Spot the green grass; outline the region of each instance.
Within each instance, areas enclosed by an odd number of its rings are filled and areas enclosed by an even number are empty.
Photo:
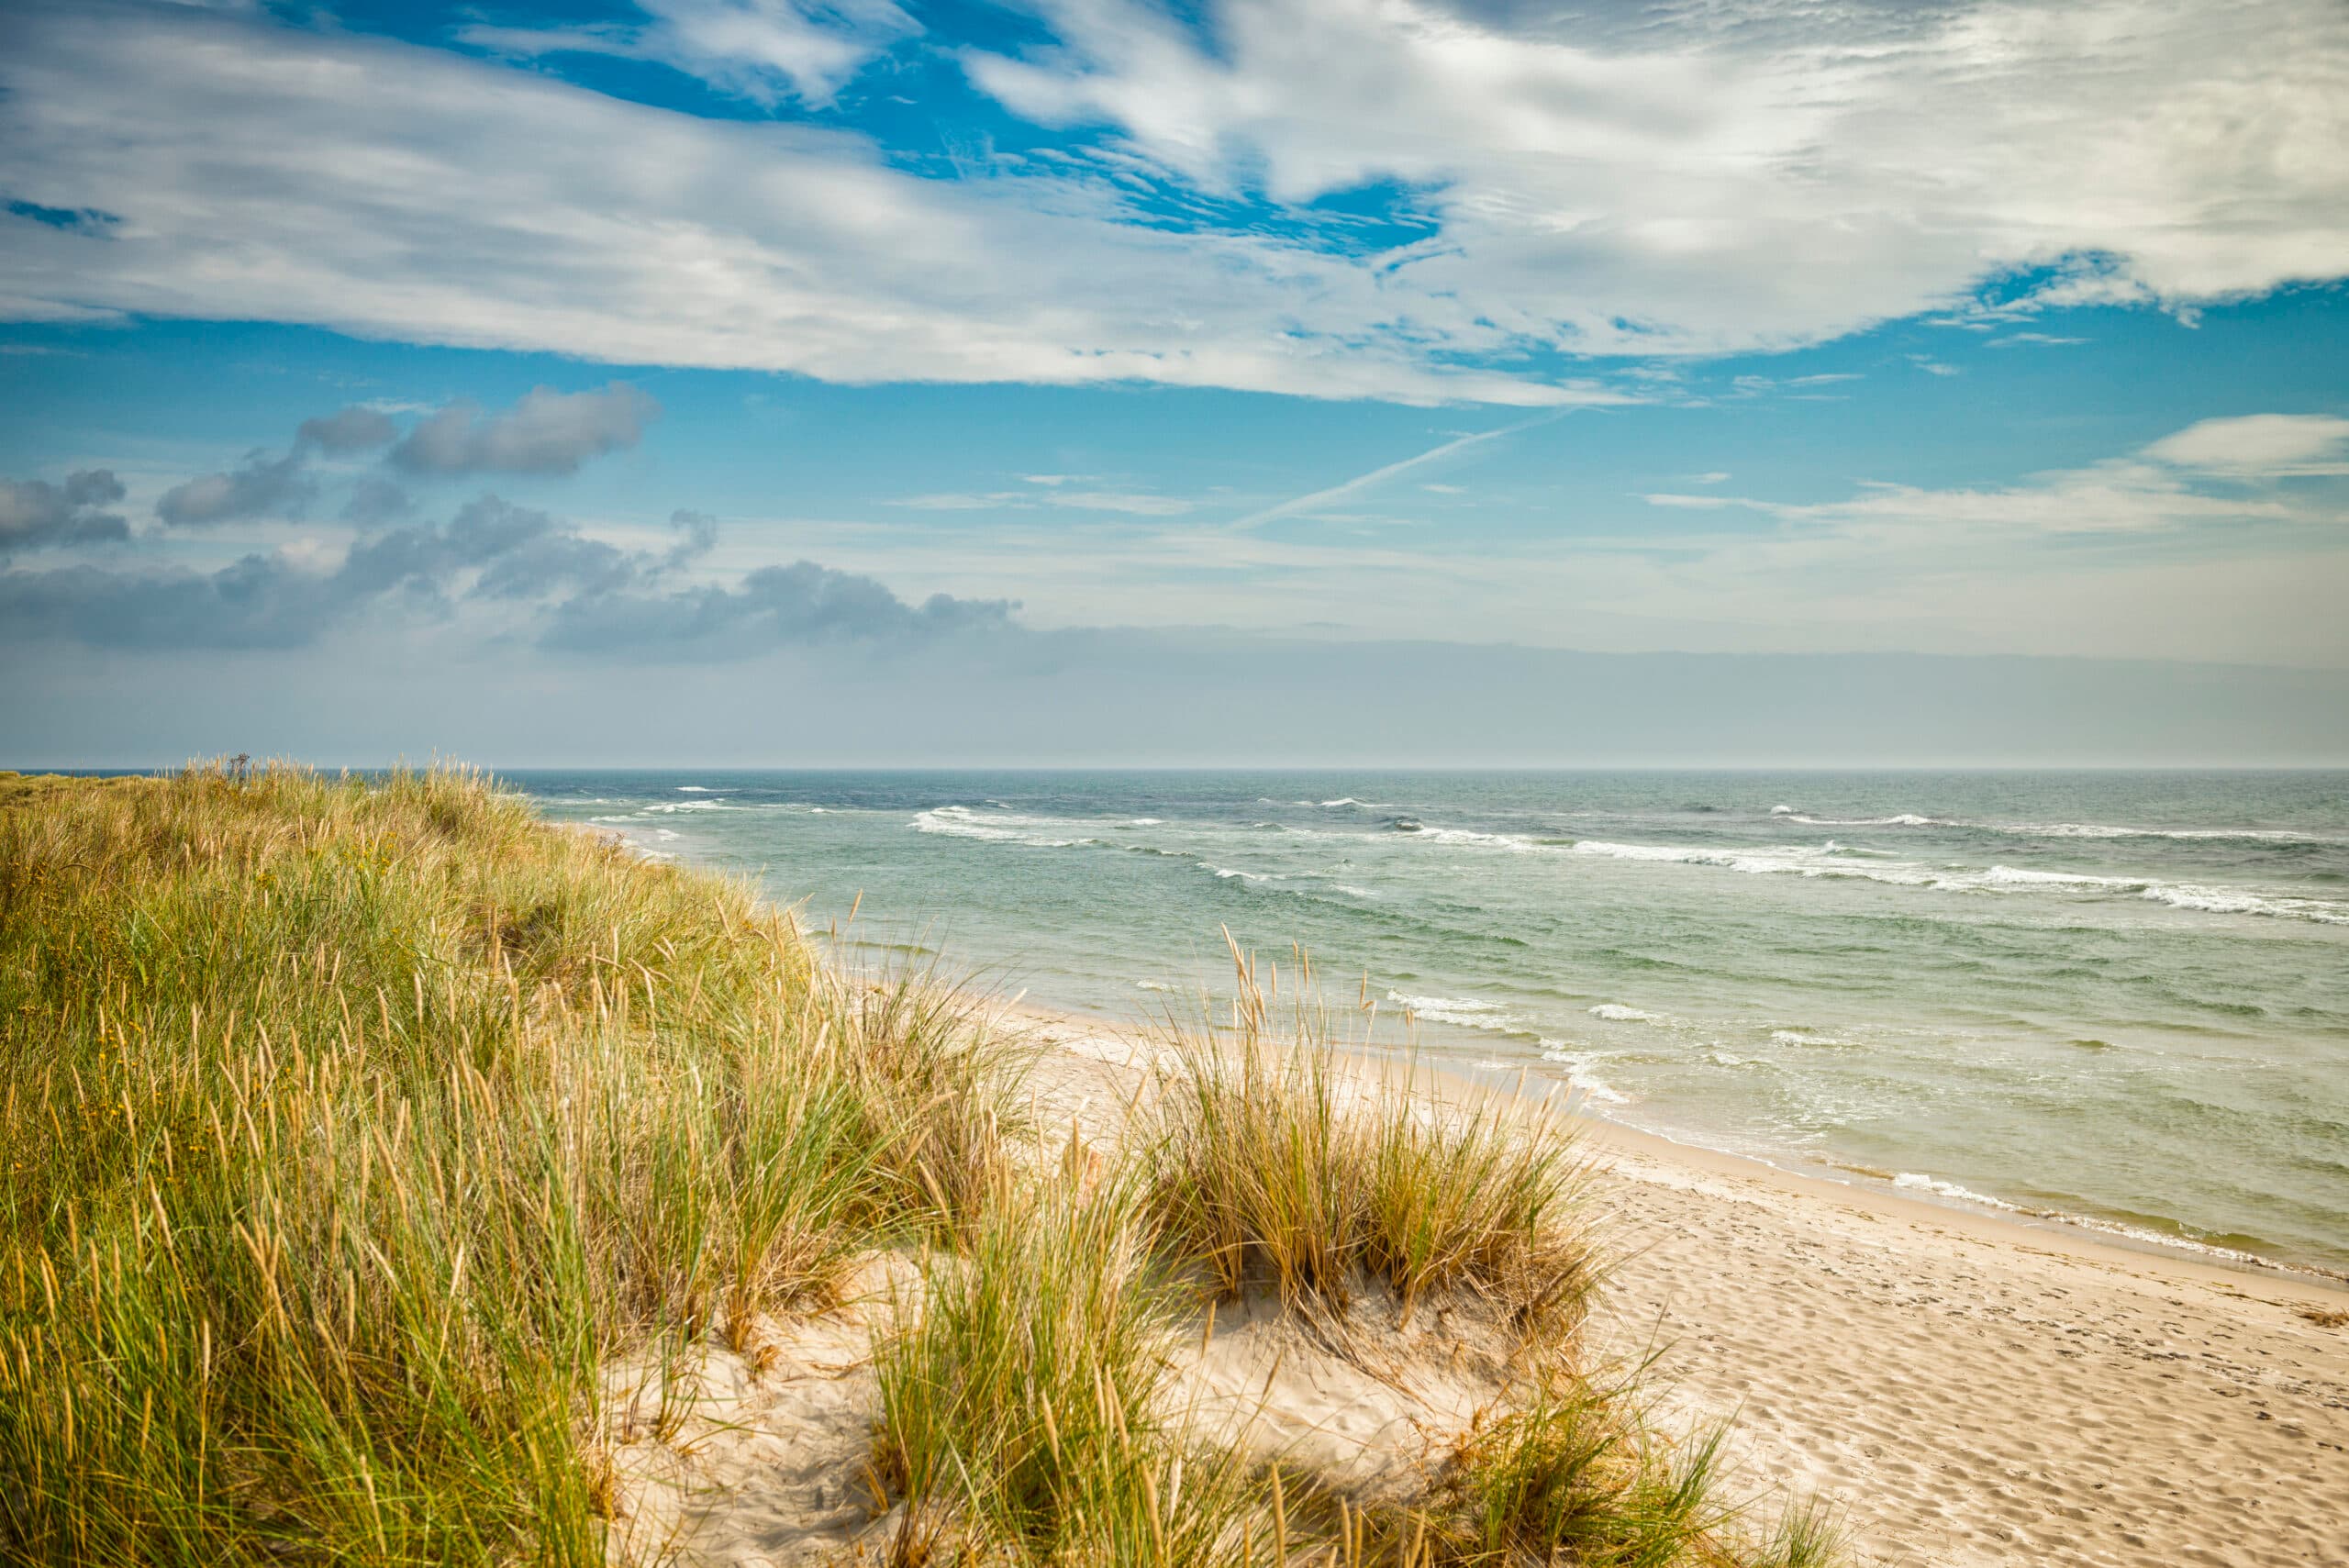
[[[675,1368],[718,1338],[756,1361],[772,1314],[826,1311],[873,1249],[922,1248],[923,1298],[876,1349],[875,1475],[903,1514],[895,1561],[1060,1568],[1552,1563],[1809,1568],[1833,1554],[1813,1514],[1752,1542],[1720,1503],[1711,1446],[1663,1444],[1639,1423],[1633,1396],[1579,1375],[1571,1345],[1594,1278],[1578,1161],[1563,1131],[1499,1104],[1444,1109],[1346,1079],[1318,1009],[1278,1030],[1246,964],[1234,1030],[1186,1038],[1159,1087],[1156,1127],[1096,1170],[1080,1150],[1053,1170],[1015,1159],[1020,1061],[964,997],[921,976],[836,973],[746,887],[547,827],[478,774],[405,772],[371,783],[279,767],[106,782],[0,776],[0,1561],[65,1563],[603,1563],[616,1484],[598,1399],[614,1365]],[[1490,1301],[1523,1330],[1526,1389],[1441,1457],[1414,1507],[1361,1508],[1327,1480],[1207,1447],[1177,1407],[1180,1331],[1203,1286],[1342,1310],[1364,1291]]]
[[[1154,1252],[1135,1195],[1114,1175],[1088,1190],[1066,1173],[1004,1194],[971,1236],[964,1255],[931,1260],[921,1313],[877,1358],[883,1404],[876,1447],[885,1480],[908,1510],[897,1538],[899,1560],[1087,1564],[1138,1563],[1201,1568],[1239,1561],[1252,1529],[1271,1540],[1246,1466],[1189,1442],[1169,1407],[1170,1351],[1181,1297]]]
[[[374,785],[279,767],[239,780],[216,769],[113,784],[0,779],[0,1552],[54,1562],[602,1562],[594,1411],[598,1367],[648,1345],[681,1351],[712,1327],[743,1342],[764,1312],[824,1305],[856,1252],[909,1231],[963,1223],[997,1162],[1001,1060],[954,1000],[909,979],[852,982],[818,967],[792,925],[737,886],[537,824],[524,805],[465,773],[400,773]]]
[[[1472,1292],[1505,1307],[1531,1337],[1552,1340],[1578,1325],[1598,1274],[1577,1197],[1585,1173],[1567,1126],[1505,1098],[1438,1107],[1408,1061],[1392,1086],[1346,1073],[1334,1048],[1327,1012],[1310,1002],[1296,1006],[1280,1039],[1273,1038],[1270,1006],[1243,962],[1233,1029],[1177,1032],[1159,1087],[1159,1124],[1148,1152],[1147,1201],[1167,1241],[1205,1266],[1226,1296],[1265,1283],[1293,1304],[1312,1297],[1341,1309],[1364,1278],[1381,1281],[1399,1296],[1405,1316],[1430,1292]]]

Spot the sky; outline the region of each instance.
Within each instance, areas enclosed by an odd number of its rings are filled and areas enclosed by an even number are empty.
[[[0,38],[0,765],[153,765],[230,751],[360,764],[436,756],[528,764],[2349,765],[2349,10],[2335,0],[1544,4],[1503,0],[583,0],[576,4],[4,0]]]

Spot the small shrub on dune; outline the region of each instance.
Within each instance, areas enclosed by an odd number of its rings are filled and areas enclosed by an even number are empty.
[[[1273,1039],[1269,1008],[1244,959],[1233,1030],[1178,1033],[1158,1091],[1160,1124],[1150,1151],[1146,1199],[1167,1241],[1205,1266],[1226,1295],[1266,1282],[1292,1303],[1312,1296],[1342,1308],[1359,1274],[1381,1278],[1400,1296],[1406,1315],[1430,1291],[1471,1290],[1509,1308],[1528,1331],[1552,1336],[1577,1324],[1596,1276],[1575,1203],[1584,1173],[1567,1127],[1499,1099],[1450,1105],[1427,1093],[1408,1062],[1391,1083],[1347,1074],[1338,1059],[1322,1010],[1300,1005],[1284,1039]]]

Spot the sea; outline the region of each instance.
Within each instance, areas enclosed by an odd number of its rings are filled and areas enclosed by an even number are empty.
[[[1296,993],[1303,951],[1341,1033],[1574,1099],[1584,1110],[1659,1134],[1833,1177],[2208,1254],[2332,1273],[2349,1271],[2349,773],[711,772],[510,773],[546,817],[614,830],[643,852],[747,876],[849,962],[964,979],[1030,1003],[1139,1023],[1213,1017],[1233,991],[1227,935]]]

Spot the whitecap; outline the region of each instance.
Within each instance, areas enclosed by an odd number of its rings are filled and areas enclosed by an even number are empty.
[[[1607,1021],[1620,1022],[1661,1022],[1658,1015],[1635,1007],[1619,1004],[1607,1003],[1592,1006],[1586,1010],[1592,1016]]]
[[[1386,998],[1404,1006],[1419,1018],[1491,1032],[1518,1033],[1521,1029],[1500,1005],[1475,999],[1418,996],[1389,990]]]
[[[947,806],[918,813],[910,825],[918,832],[996,842],[1015,843],[1033,847],[1056,848],[1070,847],[1081,841],[1074,839],[1043,836],[1030,829],[1046,826],[1037,819],[1010,816],[982,817],[969,808],[958,806]]]
[[[1545,1038],[1538,1041],[1542,1061],[1564,1067],[1568,1086],[1591,1103],[1619,1106],[1631,1104],[1631,1097],[1609,1084],[1590,1071],[1591,1053],[1577,1051],[1564,1042]]]

